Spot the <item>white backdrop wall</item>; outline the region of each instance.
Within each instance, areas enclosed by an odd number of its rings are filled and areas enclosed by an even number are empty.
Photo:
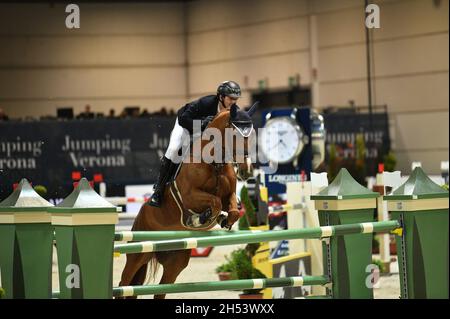
[[[190,85],[189,97],[196,97],[213,90],[217,82],[223,79],[234,79],[243,83],[245,102],[249,103],[251,92],[258,89],[258,80],[268,79],[269,88],[288,87],[288,77],[300,74],[301,84],[313,87],[314,105],[318,110],[331,105],[346,106],[351,100],[357,105],[368,105],[368,99],[364,2],[359,0],[263,1],[245,1],[231,0],[226,2],[206,1],[190,2],[188,21],[188,77]],[[448,56],[448,1],[418,0],[382,0],[372,1],[380,6],[381,28],[371,30],[372,78],[372,96],[374,105],[388,105],[391,122],[390,129],[393,149],[398,159],[398,168],[408,174],[411,161],[421,161],[427,172],[439,174],[440,160],[448,160],[449,131]],[[318,74],[313,78],[312,71],[314,67]]]
[[[183,4],[177,3],[164,4],[160,3],[108,4],[80,4],[80,29],[66,29],[65,24],[65,6],[61,5],[36,4],[14,5],[2,4],[0,12],[0,86],[0,105],[14,116],[39,115],[49,114],[56,115],[57,106],[72,106],[77,113],[83,110],[85,104],[90,103],[93,111],[106,113],[113,107],[118,113],[125,106],[136,105],[153,110],[182,103],[186,97],[184,14]]]
[[[164,106],[177,109],[187,101],[214,92],[219,82],[229,79],[240,82],[244,92],[241,105],[249,105],[252,92],[258,89],[258,81],[266,80],[270,89],[288,88],[288,77],[299,75],[301,84],[313,88],[313,106],[319,109],[332,105],[348,105],[351,99],[358,105],[368,105],[364,9],[362,0],[257,0],[237,1],[198,0],[185,3],[81,4],[81,29],[67,30],[64,24],[66,14],[62,5],[22,5],[2,4],[0,14],[0,106],[13,116],[55,114],[57,106],[73,106],[78,113],[88,102],[95,111],[107,112],[112,107],[118,112],[125,106],[136,105],[154,111]],[[372,78],[373,103],[378,105],[387,104],[390,116],[392,145],[399,161],[398,168],[408,174],[411,161],[421,161],[426,171],[434,174],[439,173],[439,161],[448,159],[449,108],[448,77],[448,0],[377,0],[381,15],[381,28],[371,30]]]

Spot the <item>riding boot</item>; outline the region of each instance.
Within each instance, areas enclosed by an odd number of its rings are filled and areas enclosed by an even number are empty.
[[[163,199],[165,187],[176,167],[176,165],[169,159],[163,156],[161,160],[161,165],[159,174],[157,182],[154,187],[154,192],[148,204],[155,207],[160,207]]]

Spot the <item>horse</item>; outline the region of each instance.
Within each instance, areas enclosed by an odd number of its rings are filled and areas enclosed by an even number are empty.
[[[231,162],[207,163],[191,150],[189,162],[183,161],[179,170],[172,183],[165,188],[163,202],[160,208],[151,206],[146,203],[141,207],[132,227],[132,231],[197,230],[208,230],[219,223],[222,227],[230,229],[239,218],[239,213],[236,194],[237,175]],[[154,279],[159,265],[163,265],[163,273],[159,284],[173,284],[182,270],[186,268],[190,259],[191,249],[174,251],[133,254],[128,254],[119,286],[140,285],[144,284],[148,271]],[[230,110],[225,110],[217,114],[206,128],[215,128],[221,132],[222,148],[226,145],[224,141],[226,132],[241,133],[244,138],[243,147],[238,147],[237,143],[232,143],[232,157],[235,162],[237,155],[244,155],[245,161],[238,163],[238,171],[244,175],[250,171],[251,166],[248,160],[249,138],[249,127],[242,127],[241,124],[250,122],[250,132],[254,131],[251,122],[251,115],[255,112],[256,104],[247,112],[238,109],[236,105],[232,106]],[[208,220],[194,227],[192,223],[187,227],[189,219],[200,212],[209,212]],[[199,139],[201,154],[207,151],[209,140]],[[154,295],[154,299],[165,299],[165,294]],[[221,212],[222,210],[229,214],[225,217]],[[208,152],[214,156],[214,148]],[[186,218],[191,213],[190,217]]]

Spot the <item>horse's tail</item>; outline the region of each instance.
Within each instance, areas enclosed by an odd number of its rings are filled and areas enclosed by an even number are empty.
[[[147,279],[145,283],[145,284],[149,284],[150,281],[155,281],[156,274],[159,268],[159,264],[157,259],[156,252],[151,252],[150,255],[150,259],[148,263],[147,265],[146,263],[147,273]]]
[[[149,262],[143,266],[142,267],[142,268],[146,268],[142,271],[146,271],[146,277],[147,279],[145,283],[147,284],[151,281],[150,280],[154,281],[157,272],[159,268],[159,264],[157,259],[156,252],[151,252],[147,253],[144,253],[149,255]],[[138,214],[135,219],[132,227],[132,231],[134,231],[147,230],[145,226],[145,217],[144,219],[145,214],[146,204],[145,204],[143,205],[142,205]]]

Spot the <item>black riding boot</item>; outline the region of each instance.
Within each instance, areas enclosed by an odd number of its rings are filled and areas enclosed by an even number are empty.
[[[157,182],[154,187],[154,192],[149,203],[149,205],[157,207],[161,206],[164,194],[165,187],[176,167],[176,165],[169,159],[163,156],[161,160],[161,165],[159,174]]]

